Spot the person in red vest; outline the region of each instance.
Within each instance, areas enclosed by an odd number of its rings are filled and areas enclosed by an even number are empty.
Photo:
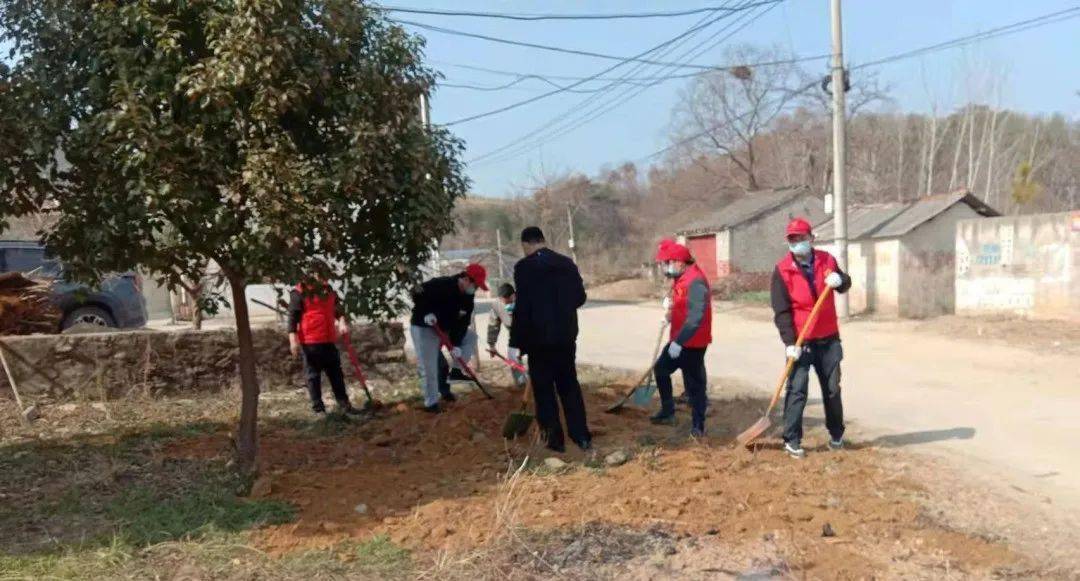
[[[686,393],[692,409],[692,436],[701,437],[705,434],[705,416],[707,405],[707,374],[704,360],[707,347],[711,342],[712,315],[710,286],[705,274],[695,263],[688,248],[671,240],[662,240],[655,259],[662,264],[665,276],[672,279],[671,300],[668,316],[670,321],[670,340],[654,365],[654,376],[660,393],[661,410],[650,418],[651,423],[673,425],[675,421],[675,401],[673,397],[671,375],[681,369]]]
[[[306,288],[299,284],[290,292],[288,315],[288,328],[291,354],[295,357],[302,354],[307,384],[313,410],[316,414],[323,415],[326,411],[322,397],[321,376],[324,372],[329,379],[334,396],[341,412],[356,415],[362,413],[351,405],[345,383],[338,349],[336,345],[339,335],[349,332],[347,321],[340,309],[338,298],[335,292],[327,286],[320,291]]]
[[[819,296],[828,287],[839,293],[847,292],[851,285],[851,278],[839,268],[836,259],[827,252],[813,248],[814,235],[808,221],[795,217],[786,227],[786,237],[790,252],[780,259],[773,273],[770,292],[775,324],[785,347],[786,358],[797,360],[788,381],[784,407],[784,450],[794,458],[806,456],[801,444],[803,433],[802,419],[808,393],[810,367],[814,368],[822,390],[827,429],[830,435],[829,449],[838,450],[843,447],[844,425],[840,383],[841,377],[840,365],[843,355],[835,303],[831,298],[825,301],[801,348],[796,348],[798,334],[808,319]]]

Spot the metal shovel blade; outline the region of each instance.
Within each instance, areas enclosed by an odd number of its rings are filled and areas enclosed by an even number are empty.
[[[520,410],[510,414],[504,424],[502,432],[504,439],[511,440],[523,435],[528,431],[535,417],[526,411]]]
[[[737,436],[736,441],[739,446],[746,446],[766,432],[771,427],[771,422],[767,416],[763,416],[750,427]]]
[[[648,383],[640,386],[635,390],[631,398],[634,405],[641,407],[645,407],[649,405],[657,389],[656,385],[652,383]]]

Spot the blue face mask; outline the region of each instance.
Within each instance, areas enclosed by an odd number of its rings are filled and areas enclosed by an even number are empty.
[[[507,313],[511,313],[511,315],[514,311],[515,304],[514,303],[510,303],[505,305],[505,309]]]
[[[810,254],[812,248],[810,240],[805,240],[795,243],[789,244],[789,248],[792,253],[798,256],[806,256]]]

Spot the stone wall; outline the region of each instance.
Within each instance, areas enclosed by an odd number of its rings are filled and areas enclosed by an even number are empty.
[[[24,402],[115,399],[137,394],[156,396],[227,389],[238,385],[237,359],[238,351],[234,328],[207,330],[143,331],[64,335],[41,335],[3,338],[6,359]],[[302,361],[290,355],[285,331],[279,326],[253,328],[259,381],[262,389],[268,390],[303,386]],[[403,327],[399,322],[383,325],[357,325],[352,328],[352,342],[368,376],[374,378],[398,372],[405,360]],[[351,379],[352,372],[343,350],[343,368]],[[0,373],[0,386],[7,392],[7,379]]]

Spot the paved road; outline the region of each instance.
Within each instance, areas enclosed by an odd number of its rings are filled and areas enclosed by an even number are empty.
[[[844,326],[844,400],[852,439],[953,455],[989,476],[1051,497],[1057,506],[1080,512],[1080,381],[1076,380],[1080,364],[1075,355],[1042,353],[918,332],[901,322],[857,322]],[[783,350],[773,325],[767,318],[720,312],[714,316],[714,342],[707,359],[709,373],[724,387],[711,395],[744,390],[764,395],[771,392],[783,363]],[[579,361],[642,370],[650,355],[662,313],[658,305],[590,304],[580,314]],[[820,414],[817,387],[812,387],[809,413]],[[483,330],[487,315],[479,315],[476,323]]]

